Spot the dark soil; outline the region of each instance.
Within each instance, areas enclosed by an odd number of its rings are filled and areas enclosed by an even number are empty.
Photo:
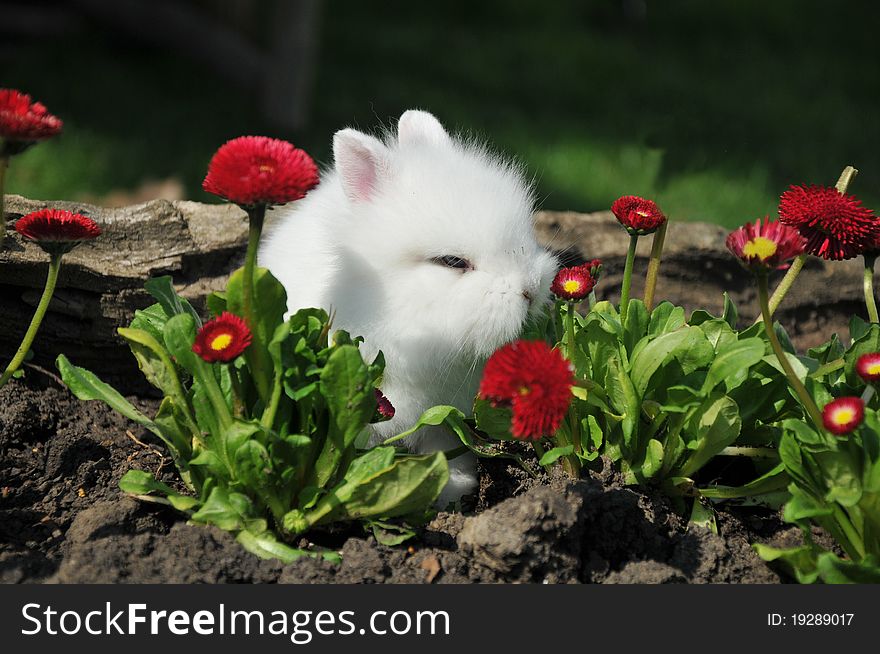
[[[243,550],[230,535],[217,529],[189,525],[171,508],[133,501],[118,490],[119,478],[130,468],[148,469],[173,482],[175,473],[150,435],[98,402],[79,402],[49,377],[30,370],[28,383],[13,381],[0,391],[0,581],[7,583],[187,583],[200,582],[357,583],[576,582],[599,583],[778,583],[781,578],[758,558],[749,544],[756,541],[793,546],[801,535],[768,509],[734,509],[719,512],[719,535],[688,524],[664,498],[623,486],[607,469],[575,484],[560,478],[534,478],[517,466],[494,460],[484,463],[475,511],[466,515],[441,513],[412,542],[393,548],[382,546],[359,530],[324,537],[343,553],[341,565],[306,558],[289,565],[259,559]],[[129,398],[152,414],[151,402]]]

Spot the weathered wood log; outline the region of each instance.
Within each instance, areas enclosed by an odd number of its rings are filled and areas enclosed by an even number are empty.
[[[245,214],[235,206],[159,201],[117,209],[63,202],[40,202],[7,195],[7,249],[0,254],[0,363],[10,360],[30,319],[45,280],[47,257],[38,247],[19,238],[12,227],[19,216],[47,206],[65,208],[91,216],[105,231],[98,240],[81,246],[65,257],[56,294],[34,346],[36,363],[49,368],[59,352],[130,393],[145,390],[131,354],[116,333],[116,327],[128,325],[136,310],[153,303],[142,284],[151,276],[171,275],[179,292],[201,308],[208,293],[224,288],[229,273],[241,264],[246,243],[247,222]],[[723,303],[722,292],[728,290],[739,308],[745,325],[759,313],[753,281],[724,246],[725,229],[701,223],[678,224],[669,228],[656,296],[658,301],[666,299],[692,310],[701,306],[719,314]],[[828,263],[812,258],[778,314],[801,350],[820,343],[836,331],[847,338],[847,322],[853,312],[864,316],[860,261]],[[617,300],[628,238],[609,212],[582,214],[570,212],[542,212],[537,215],[538,238],[569,264],[596,257],[603,259],[606,271],[598,289],[599,298]],[[638,250],[632,297],[641,297],[651,238],[642,238]]]

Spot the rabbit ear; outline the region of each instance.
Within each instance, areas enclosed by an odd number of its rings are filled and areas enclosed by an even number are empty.
[[[401,115],[398,124],[398,141],[403,144],[420,142],[435,145],[442,145],[449,141],[449,136],[438,120],[430,113],[419,110],[408,110]]]
[[[387,148],[377,139],[353,129],[342,129],[334,135],[333,144],[334,160],[336,168],[340,175],[345,193],[349,199],[354,202],[369,200],[377,189],[380,179],[387,169]]]

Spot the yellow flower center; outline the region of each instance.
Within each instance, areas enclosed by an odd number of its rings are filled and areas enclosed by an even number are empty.
[[[271,173],[275,170],[274,166],[267,164],[263,164],[259,166],[259,171],[263,173]]]
[[[525,386],[521,386],[518,390],[519,394],[522,396],[528,395],[530,393],[530,389],[529,388]]]
[[[834,423],[841,426],[848,424],[856,417],[856,413],[852,408],[846,407],[842,407],[833,412],[831,418]]]
[[[563,282],[562,286],[565,291],[569,293],[573,293],[578,292],[581,288],[581,282],[577,280],[570,279]]]
[[[867,367],[867,373],[871,375],[875,375],[880,373],[880,361],[869,364]]]
[[[636,210],[636,214],[644,218],[646,218],[650,216],[649,212],[642,210]]]
[[[233,339],[232,335],[228,333],[221,333],[212,339],[209,344],[212,350],[219,351],[224,349],[229,346]]]
[[[777,250],[777,244],[772,240],[761,236],[757,236],[752,240],[747,242],[743,248],[743,255],[751,257],[756,256],[763,261],[775,254]]]

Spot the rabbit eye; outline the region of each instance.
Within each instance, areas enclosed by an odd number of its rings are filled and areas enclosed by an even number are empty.
[[[469,261],[460,257],[452,255],[447,255],[443,256],[432,258],[433,263],[451,268],[462,270],[462,271],[471,270],[473,267]]]

